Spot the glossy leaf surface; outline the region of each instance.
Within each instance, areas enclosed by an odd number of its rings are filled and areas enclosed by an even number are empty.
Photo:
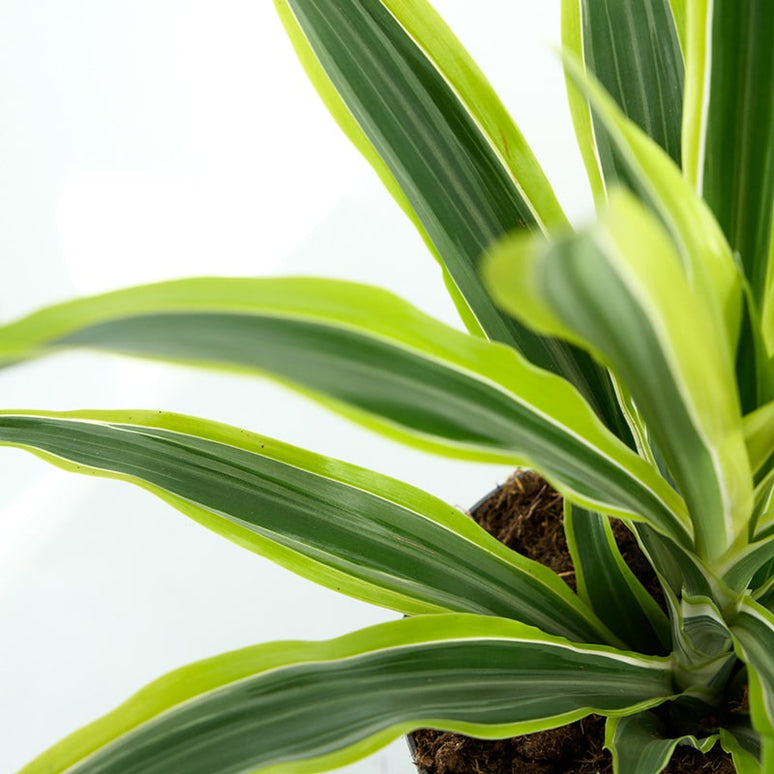
[[[713,317],[692,292],[679,258],[664,230],[631,196],[621,191],[599,222],[584,234],[552,243],[514,239],[500,245],[489,265],[490,286],[499,302],[540,329],[590,347],[615,372],[634,399],[692,513],[698,555],[718,558],[743,536],[746,540],[747,521],[752,507],[752,480],[742,433],[741,415],[732,370],[725,352],[704,346],[714,333]]]
[[[616,771],[629,774],[659,774],[669,762],[675,749],[681,744],[706,752],[713,747],[717,739],[717,735],[699,739],[691,735],[673,736],[655,713],[646,711],[621,718],[615,718],[608,721],[606,732],[606,744],[611,750]]]
[[[386,292],[366,286],[335,281],[298,278],[249,280],[221,279],[182,280],[129,289],[51,307],[0,330],[0,359],[9,362],[68,348],[85,347],[173,361],[264,373],[298,386],[326,404],[379,431],[433,451],[479,460],[536,466],[562,492],[597,510],[651,519],[661,529],[682,516],[684,504],[651,467],[605,429],[581,397],[565,380],[532,366],[509,347],[471,337],[442,324]]]
[[[669,637],[669,624],[664,614],[630,569],[621,555],[608,518],[565,503],[565,531],[574,566],[579,595],[586,600],[599,616],[628,646],[641,652],[662,654],[668,651]]]
[[[377,474],[230,427],[188,417],[152,412],[83,412],[71,414],[0,414],[0,444],[20,446],[70,470],[122,479],[143,486],[211,530],[320,583],[404,613],[456,610],[511,617],[582,641],[606,638],[605,630],[553,572],[504,548],[461,512],[412,487]]]
[[[656,214],[669,232],[682,260],[690,286],[710,311],[717,326],[716,338],[725,344],[732,360],[739,334],[742,308],[742,286],[736,261],[722,231],[708,206],[686,181],[679,167],[670,156],[618,107],[615,101],[598,82],[584,74],[570,58],[565,65],[568,76],[589,99],[598,123],[604,128],[621,166],[625,169],[631,186],[646,206]]]
[[[657,703],[671,694],[668,662],[604,649],[582,648],[510,621],[455,615],[412,618],[379,626],[323,643],[288,642],[249,648],[185,667],[148,686],[120,708],[63,741],[25,768],[22,774],[50,774],[67,771],[73,774],[160,774],[178,770],[193,774],[252,771],[291,774],[322,771],[364,756],[406,731],[427,725],[493,738],[559,725],[597,710],[613,714]]]
[[[424,0],[274,0],[280,15],[311,77],[325,99],[333,87],[339,96],[327,101],[336,116],[341,116],[345,130],[388,180],[388,185],[415,217],[479,328],[488,337],[514,346],[533,363],[566,377],[576,386],[613,431],[627,436],[606,373],[581,351],[553,339],[541,337],[497,308],[480,282],[479,258],[494,241],[512,230],[567,224],[539,167],[493,91],[454,36]]]
[[[589,70],[612,96],[627,117],[637,125],[679,164],[680,158],[683,70],[683,64],[677,32],[668,0],[628,0],[624,3],[613,0],[579,0],[582,6],[584,62]],[[620,175],[612,149],[605,148],[604,132],[597,132],[599,152],[606,179],[611,182]]]
[[[766,0],[713,0],[688,3],[688,77],[689,83],[683,134],[687,151],[686,172],[715,214],[733,250],[738,252],[756,302],[761,305],[767,281],[774,195],[774,51],[771,45],[771,31],[774,27],[774,5]]]
[[[755,602],[749,600],[744,602],[731,628],[734,635],[738,654],[748,665],[750,715],[754,727],[760,736],[761,743],[763,771],[767,771],[774,761],[774,614]]]
[[[763,774],[760,761],[761,748],[758,736],[752,729],[746,726],[736,725],[730,728],[724,728],[720,730],[720,740],[724,750],[730,753],[736,770],[736,774]]]
[[[565,53],[573,55],[604,87],[627,117],[679,164],[681,153],[681,131],[683,63],[678,33],[669,0],[564,0],[562,7],[563,45]],[[594,120],[583,95],[579,94],[573,85],[568,85],[573,119],[587,170],[598,199],[602,187],[618,181],[626,182],[631,179],[605,126]],[[602,175],[606,183],[596,183]]]

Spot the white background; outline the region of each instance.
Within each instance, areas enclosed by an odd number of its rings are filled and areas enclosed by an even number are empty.
[[[452,324],[459,325],[436,268],[413,229],[324,111],[301,71],[268,0],[4,0],[0,14],[0,151],[3,173],[0,183],[0,319],[7,321],[47,303],[128,284],[196,274],[314,274],[349,278],[385,286]],[[0,449],[0,772],[12,772],[58,738],[107,710],[148,681],[177,666],[232,648],[274,639],[330,637],[396,616],[314,586],[203,530],[143,492],[123,484],[68,476],[17,450]],[[5,408],[160,408],[195,414],[239,425],[400,477],[462,507],[470,505],[507,475],[507,470],[433,458],[377,438],[272,385],[255,380],[77,353],[0,373],[0,405]],[[559,38],[558,0],[437,0],[436,5],[468,47],[514,114],[573,219],[587,213],[589,198],[572,136],[555,48]],[[346,769],[351,774],[403,774],[412,770],[401,739],[380,754]]]

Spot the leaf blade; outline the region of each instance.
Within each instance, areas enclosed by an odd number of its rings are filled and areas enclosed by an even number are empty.
[[[646,711],[634,715],[608,720],[605,746],[611,749],[616,771],[638,774],[659,774],[669,762],[675,749],[682,743],[706,753],[713,747],[718,737],[715,735],[700,739],[693,735],[687,734],[672,736],[655,713]]]
[[[714,212],[733,250],[739,253],[756,302],[760,307],[766,289],[774,198],[774,99],[769,88],[760,88],[760,84],[770,84],[774,78],[774,56],[769,45],[768,32],[774,24],[774,7],[764,2],[739,3],[727,0],[702,0],[688,4],[688,83],[683,135],[687,150],[686,169],[689,178]]]
[[[150,685],[117,710],[57,745],[23,770],[23,774],[64,771],[83,774],[91,771],[153,774],[173,770],[192,772],[249,770],[265,772],[313,772],[354,760],[402,733],[428,723],[494,738],[522,729],[536,729],[588,714],[587,705],[615,714],[632,706],[650,706],[671,694],[668,662],[604,649],[583,649],[514,622],[453,615],[415,618],[384,624],[324,643],[282,643],[249,648],[186,667]],[[471,674],[475,674],[476,691],[471,691]]]
[[[554,573],[503,548],[462,513],[429,495],[395,480],[234,428],[183,416],[149,412],[4,413],[0,413],[0,442],[40,452],[68,469],[125,480],[148,489],[208,528],[304,576],[351,595],[407,613],[423,613],[453,610],[517,618],[580,640],[609,639],[606,631]]]
[[[774,760],[774,682],[774,663],[772,659],[774,639],[774,614],[756,602],[746,598],[742,603],[738,614],[730,626],[737,654],[748,665],[748,674],[750,715],[753,726],[761,738],[763,770]]]
[[[614,100],[596,80],[583,73],[574,60],[568,59],[564,65],[568,76],[587,97],[599,124],[603,126],[634,191],[661,220],[670,233],[678,249],[691,285],[712,311],[717,324],[718,336],[728,347],[728,357],[732,357],[739,334],[742,308],[742,285],[735,259],[723,233],[706,203],[693,191],[673,159],[620,109]]]
[[[741,414],[732,368],[724,351],[707,352],[703,342],[712,339],[713,320],[691,291],[677,253],[658,223],[628,194],[621,190],[602,219],[586,234],[551,244],[516,239],[502,243],[489,262],[489,282],[495,297],[513,312],[531,320],[536,327],[590,347],[613,371],[631,393],[666,460],[691,513],[699,556],[717,559],[738,540],[745,541],[752,501],[752,479],[743,440]]]
[[[625,431],[605,373],[582,352],[559,341],[541,337],[494,306],[480,281],[478,266],[481,255],[492,242],[509,231],[566,222],[552,203],[546,216],[536,217],[538,201],[553,199],[542,173],[516,128],[469,57],[426,2],[390,0],[332,2],[328,0],[274,0],[314,82],[323,84],[323,97],[337,90],[340,96],[328,101],[337,113],[346,112],[345,123],[359,147],[368,147],[367,157],[376,163],[391,191],[400,190],[399,200],[410,208],[457,289],[476,321],[473,326],[490,338],[514,346],[533,363],[570,379],[614,431]]]
[[[295,384],[312,397],[377,431],[435,452],[472,459],[538,467],[561,491],[594,509],[641,518],[652,516],[662,530],[679,518],[685,507],[669,486],[633,452],[609,433],[574,389],[561,378],[533,367],[510,348],[471,337],[441,324],[385,291],[351,283],[301,278],[255,279],[201,278],[140,287],[57,305],[0,329],[0,363],[76,346],[271,375],[284,383]]]
[[[667,652],[670,637],[668,620],[658,606],[631,571],[619,552],[608,518],[565,504],[565,531],[574,566],[579,593],[607,625],[630,646],[641,652],[660,653]]]
[[[590,107],[587,100],[565,70],[565,83],[571,117],[577,141],[593,196],[598,206],[606,200],[606,185],[602,170]],[[579,62],[583,62],[583,30],[582,18],[583,0],[562,0],[561,11],[561,23],[562,51],[565,57],[571,56]]]
[[[580,16],[582,60],[586,68],[604,87],[627,117],[679,164],[681,153],[681,126],[683,75],[683,62],[674,18],[668,0],[635,0],[625,3],[608,0],[579,0],[579,10],[572,13]],[[626,182],[628,175],[610,141],[605,127],[592,121],[599,164],[607,185],[617,181]]]
[[[762,774],[760,758],[760,741],[754,731],[750,728],[743,728],[736,727],[728,729],[720,729],[720,741],[724,750],[731,754],[735,769],[738,774]]]

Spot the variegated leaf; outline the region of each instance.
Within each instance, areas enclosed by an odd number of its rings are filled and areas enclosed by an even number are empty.
[[[518,348],[531,362],[571,380],[611,429],[625,439],[628,435],[606,373],[584,353],[555,339],[541,337],[497,308],[483,287],[478,270],[480,256],[495,240],[515,229],[566,226],[566,220],[534,156],[483,75],[426,0],[275,0],[277,9],[310,78],[345,131],[372,164],[439,257],[450,280],[450,286],[470,329]]]
[[[536,467],[564,494],[593,509],[633,518],[647,519],[657,528],[685,543],[687,519],[682,501],[650,465],[608,432],[578,393],[563,379],[531,365],[509,347],[469,336],[442,324],[385,291],[353,283],[305,278],[247,279],[205,278],[138,287],[54,306],[0,329],[0,361],[10,362],[68,348],[83,347],[171,361],[272,375],[375,430],[432,451],[470,459]]]
[[[565,533],[572,558],[579,595],[584,598],[606,624],[632,648],[642,652],[662,654],[668,652],[670,636],[669,625],[665,615],[631,570],[619,551],[609,520],[605,517],[565,503]]]
[[[118,709],[67,738],[24,768],[19,774],[167,774],[172,771],[193,774],[246,771],[279,774],[325,771],[361,758],[405,732],[427,725],[492,738],[528,732],[566,723],[595,711],[615,715],[655,705],[672,694],[668,661],[599,648],[580,647],[514,622],[477,616],[450,615],[413,618],[377,626],[326,643],[285,642],[248,648],[184,667],[147,686]]]
[[[706,347],[715,330],[711,313],[692,292],[678,254],[660,224],[628,194],[620,190],[598,223],[583,233],[552,242],[515,237],[500,244],[488,264],[488,280],[494,296],[505,307],[548,334],[562,336],[588,348],[610,366],[632,396],[662,453],[691,513],[698,556],[715,561],[739,541],[746,541],[748,521],[752,508],[752,477],[743,438],[741,415],[733,372],[724,351]]]
[[[678,745],[686,745],[706,753],[714,746],[718,738],[717,734],[701,738],[688,734],[675,736],[669,732],[660,718],[653,712],[647,711],[620,718],[611,718],[607,723],[605,744],[611,751],[613,756],[615,771],[628,774],[658,774],[666,767]]]
[[[769,771],[774,763],[774,614],[759,604],[751,600],[745,600],[731,627],[739,657],[746,662],[748,671],[750,716],[754,727],[760,736],[762,765],[762,771]]]
[[[774,200],[774,88],[774,50],[771,45],[770,32],[774,25],[774,5],[766,0],[691,0],[687,5],[687,53],[685,110],[683,120],[684,169],[688,178],[713,210],[733,250],[739,254],[756,303],[762,305],[769,273],[769,256]]]
[[[683,67],[678,31],[669,0],[628,0],[624,3],[613,0],[562,0],[563,50],[574,58],[603,85],[626,116],[679,164],[680,159]],[[583,95],[568,83],[571,112],[586,166],[597,199],[601,200],[604,187],[616,182],[628,182],[630,174],[609,134],[609,128],[594,119]]]
[[[729,362],[733,362],[740,326],[742,307],[742,285],[735,259],[722,231],[707,205],[685,179],[679,167],[667,153],[626,115],[598,82],[584,73],[572,59],[568,59],[565,66],[569,76],[589,100],[595,117],[604,128],[619,160],[619,165],[625,169],[632,188],[659,218],[668,230],[679,252],[690,286],[712,313],[716,328],[715,339],[723,343]]]
[[[458,510],[417,489],[384,476],[234,428],[184,416],[152,412],[0,413],[0,445],[14,445],[34,452],[69,470],[128,481],[151,491],[205,527],[308,578],[357,597],[407,613],[461,611],[511,617],[581,641],[616,640],[553,572],[506,549]]]

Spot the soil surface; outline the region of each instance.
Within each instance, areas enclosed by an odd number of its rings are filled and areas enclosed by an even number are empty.
[[[429,774],[613,774],[611,754],[604,748],[604,718],[592,715],[575,723],[552,730],[502,740],[488,741],[428,729],[418,731],[412,736],[416,747],[414,759],[420,771]],[[482,527],[508,547],[551,568],[575,590],[575,574],[564,534],[562,497],[535,473],[525,471],[516,474],[475,507],[471,515]],[[677,748],[663,774],[735,774],[731,758],[717,744],[707,755],[682,745]],[[613,530],[623,558],[656,600],[664,604],[657,579],[631,533],[622,523],[613,521]]]

